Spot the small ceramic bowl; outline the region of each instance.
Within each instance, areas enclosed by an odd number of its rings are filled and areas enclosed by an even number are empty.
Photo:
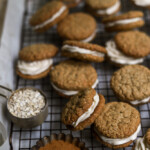
[[[8,103],[11,98],[14,94],[15,93],[19,91],[26,90],[24,89],[29,89],[40,92],[40,94],[44,96],[45,102],[45,106],[41,109],[40,113],[39,113],[35,116],[28,118],[20,118],[15,116],[11,114],[8,108],[8,105],[7,107],[8,115],[12,122],[18,126],[18,127],[23,128],[32,128],[38,126],[42,124],[46,118],[48,114],[48,102],[45,96],[41,90],[35,88],[29,87],[21,88],[17,90],[13,91],[5,87],[1,86],[0,87],[3,88],[5,90],[10,91],[8,92],[12,92],[11,93],[10,97],[6,96],[2,94],[0,94],[2,96],[6,98],[7,100],[7,106],[8,104]]]
[[[42,147],[43,147],[47,144],[54,140],[63,140],[64,142],[68,142],[74,145],[80,149],[81,150],[87,150],[89,149],[85,147],[85,143],[80,141],[79,138],[75,138],[71,135],[70,134],[66,135],[63,133],[59,133],[61,134],[53,134],[50,136],[46,136],[44,137],[38,141],[37,141],[36,145],[35,145],[30,149],[33,150],[38,150]]]

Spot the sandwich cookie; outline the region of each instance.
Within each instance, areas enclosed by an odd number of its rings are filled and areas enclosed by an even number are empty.
[[[150,10],[150,1],[148,0],[131,0],[136,6],[145,8],[149,8]]]
[[[57,54],[58,48],[56,46],[49,44],[35,44],[23,48],[19,53],[19,59],[17,65],[17,74],[21,77],[27,79],[39,79],[44,77],[48,74],[53,63],[53,61],[52,57],[53,57]]]
[[[78,4],[82,2],[82,0],[60,0],[63,2],[70,8],[72,8],[78,6]]]
[[[93,130],[97,140],[101,142],[103,144],[110,148],[116,149],[126,147],[132,143],[137,137],[137,136],[141,129],[140,116],[139,112],[133,107],[126,103],[118,102],[110,102],[112,103],[107,103],[104,107],[102,112],[101,113],[97,118],[94,123],[94,125]]]
[[[110,84],[116,96],[121,100],[125,102],[127,102],[133,105],[141,105],[150,102],[150,70],[147,68],[143,66],[139,65],[130,65],[122,68],[113,74]]]
[[[62,20],[66,17],[68,13],[68,9],[66,5],[63,3],[59,1],[51,1],[46,4],[41,8],[31,17],[29,22],[30,24],[33,28],[33,30],[37,31],[38,32],[42,32],[46,31],[53,26]]]
[[[69,129],[74,131],[78,130],[82,130],[87,127],[91,125],[95,120],[97,117],[101,112],[105,104],[105,100],[102,94],[97,94],[95,90],[91,88],[90,88],[82,91],[81,91],[76,95],[71,97],[69,101],[66,105],[62,113],[62,121],[66,126]]]
[[[69,97],[75,95],[80,91],[89,88],[95,88],[98,83],[97,75],[96,71],[92,66],[92,65],[82,62],[79,62],[70,60],[66,60],[55,66],[54,67],[50,72],[51,82],[52,87],[55,89],[60,96]]]
[[[144,61],[144,57],[148,55],[150,52],[150,37],[143,32],[137,31],[129,31],[125,32],[121,32],[117,34],[116,35],[114,39],[109,41],[106,43],[107,55],[108,58],[111,63],[121,66],[124,65],[130,65],[139,64],[143,62]]]
[[[140,138],[137,139],[135,143],[135,145],[134,145],[132,150],[150,150],[150,129],[148,129],[146,135],[144,137]]]
[[[96,28],[97,26],[96,21],[93,17],[88,14],[79,12],[80,13],[73,13],[69,15],[62,21],[58,24],[57,29],[59,35],[66,40],[75,40],[83,42],[89,42],[93,40],[95,38],[96,34]]]
[[[75,41],[66,41],[63,43],[62,50],[62,55],[68,57],[77,59],[87,61],[96,62],[100,62],[104,61],[106,53],[107,52],[105,48],[101,46],[94,44],[87,43]]]
[[[109,31],[121,31],[130,30],[134,28],[142,27],[143,26],[145,22],[144,23],[143,16],[144,16],[143,12],[139,11],[129,11],[129,12],[116,16],[110,16],[103,19],[102,22],[104,23],[105,27],[106,30]]]
[[[119,11],[121,6],[121,4],[120,0],[87,0],[85,1],[86,5],[86,8],[89,12],[98,17],[102,17],[106,16],[113,15]]]

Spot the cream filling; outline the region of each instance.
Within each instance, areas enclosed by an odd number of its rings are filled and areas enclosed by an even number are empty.
[[[106,24],[106,27],[111,27],[117,25],[123,25],[137,22],[143,20],[141,17],[136,17],[138,18],[125,19],[112,22]]]
[[[17,66],[20,72],[27,75],[36,75],[41,73],[48,69],[53,63],[53,59],[46,59],[44,60],[31,62],[27,62],[19,60]]]
[[[92,41],[96,35],[96,31],[94,31],[91,36],[90,36],[87,38],[83,40],[81,40],[81,42],[85,42],[86,43]]]
[[[136,132],[127,138],[118,139],[120,138],[116,139],[108,138],[104,136],[100,135],[100,134],[94,127],[95,132],[97,133],[100,138],[101,139],[105,142],[110,144],[113,145],[121,145],[129,142],[130,141],[134,141],[137,137],[137,136],[141,129],[141,124],[140,124],[137,129]]]
[[[108,41],[106,44],[107,54],[111,61],[115,63],[126,65],[130,65],[142,63],[144,60],[143,58],[138,58],[138,59],[131,57],[129,57],[125,55],[117,49],[117,47],[114,41],[112,40]]]
[[[145,137],[141,138],[139,138],[136,140],[135,149],[136,150],[150,150],[150,145],[148,145],[145,141]]]
[[[88,49],[81,48],[76,46],[64,45],[62,48],[62,50],[72,52],[70,53],[75,53],[75,52],[83,54],[88,54],[99,57],[103,57],[106,55],[104,53],[90,50]]]
[[[96,13],[100,15],[110,15],[116,12],[119,8],[121,3],[119,2],[121,1],[117,1],[114,5],[106,9],[102,10],[97,10],[97,12]]]
[[[141,6],[149,6],[150,4],[150,0],[133,0],[136,5]]]
[[[149,96],[148,98],[146,98],[142,100],[140,100],[130,101],[131,104],[136,105],[140,104],[144,103],[142,104],[149,102],[150,98]]]
[[[51,82],[52,87],[57,91],[65,95],[70,96],[75,95],[79,92],[77,91],[70,91],[61,89],[57,87]],[[95,88],[99,81],[98,82],[98,78],[92,86],[92,88]]]
[[[62,6],[58,12],[54,14],[51,18],[40,24],[35,26],[35,27],[32,28],[35,30],[41,28],[45,26],[53,21],[57,18],[65,11],[67,7],[66,6]]]
[[[77,120],[77,121],[72,123],[72,126],[75,127],[80,123],[84,121],[91,116],[91,113],[92,115],[94,111],[98,104],[100,99],[99,100],[99,96],[96,92],[96,94],[93,99],[94,99],[92,104],[90,108],[89,107],[88,111],[81,115]]]

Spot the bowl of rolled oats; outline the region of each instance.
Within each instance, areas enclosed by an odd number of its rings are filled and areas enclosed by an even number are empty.
[[[13,123],[22,128],[32,128],[37,126],[43,123],[46,118],[48,114],[48,103],[46,98],[42,91],[39,90],[34,88],[28,87],[24,88],[22,88],[12,92],[12,93],[7,102],[7,104],[8,114]]]

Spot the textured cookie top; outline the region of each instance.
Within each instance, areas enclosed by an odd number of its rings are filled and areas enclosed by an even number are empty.
[[[130,11],[128,12],[120,15],[114,16],[109,16],[103,19],[102,22],[105,23],[112,22],[120,20],[128,19],[140,17],[143,17],[144,15],[142,11]]]
[[[55,56],[58,50],[59,49],[55,46],[51,44],[32,44],[34,45],[27,46],[22,49],[19,53],[19,58],[20,60],[29,61],[33,61],[47,59],[52,57]]]
[[[146,136],[145,134],[145,139],[147,144],[150,145],[150,127],[147,131]]]
[[[146,56],[150,53],[150,37],[143,32],[137,31],[129,31],[127,32],[121,32],[117,34],[116,33],[115,40],[116,44],[119,50],[121,51],[128,56],[134,57],[136,58],[140,58]]]
[[[40,24],[52,17],[53,15],[59,11],[62,6],[65,6],[62,2],[58,1],[52,1],[47,3],[36,12],[33,15],[30,20],[30,24],[33,26]]]
[[[96,129],[104,136],[110,138],[126,138],[130,136],[134,133],[135,133],[140,123],[140,115],[138,111],[133,107],[126,103],[118,102],[110,102],[112,103],[108,103],[104,106],[103,110],[98,118],[96,119],[94,124]]]
[[[65,45],[76,46],[81,48],[88,49],[88,50],[101,52],[106,54],[107,52],[105,48],[99,45],[95,44],[87,43],[77,41],[73,41],[69,40],[67,41],[66,41],[62,44]]]
[[[110,7],[114,5],[118,0],[86,0],[86,5],[93,9],[105,9]]]
[[[96,21],[93,17],[88,14],[84,13],[75,13],[68,15],[64,20],[59,23],[57,29],[60,36],[66,39],[71,40],[83,40],[89,37],[95,32],[96,28]]]
[[[54,67],[54,68],[50,73],[51,80],[55,85],[61,89],[68,90],[80,90],[85,89],[91,87],[95,82],[97,78],[97,74],[95,69],[92,66],[92,65],[82,62],[73,61],[71,60],[66,60],[68,61],[64,61]]]
[[[122,68],[116,72],[114,74],[111,79],[111,86],[116,95],[122,100],[127,101],[141,100],[150,96],[150,70],[147,68],[143,66],[139,65],[130,65]]]
[[[78,93],[77,95],[71,97],[69,101],[66,105],[62,113],[62,119],[63,123],[68,125],[72,125],[73,122],[76,122],[79,117],[86,112],[87,112],[87,111],[91,106],[93,102],[93,99],[96,93],[96,91],[94,89],[90,88],[88,89],[87,89]]]

